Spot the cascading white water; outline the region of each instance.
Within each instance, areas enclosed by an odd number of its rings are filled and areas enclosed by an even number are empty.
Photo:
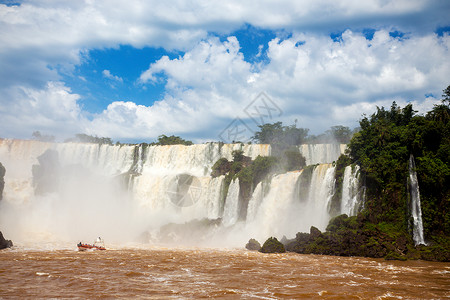
[[[270,186],[270,182],[268,183],[265,181],[261,181],[263,182],[258,183],[256,187],[253,192],[252,196],[248,204],[247,215],[246,219],[248,223],[254,221],[257,215],[258,209],[260,206],[265,196],[264,191],[266,185]]]
[[[70,241],[84,238],[92,233],[95,237],[100,234],[109,241],[132,241],[144,231],[153,232],[165,224],[172,223],[182,224],[194,220],[222,218],[223,229],[229,228],[228,233],[222,232],[216,236],[219,241],[227,233],[230,246],[242,246],[242,239],[234,239],[234,233],[246,239],[253,237],[264,239],[271,235],[275,236],[286,235],[292,237],[299,231],[308,231],[311,224],[323,230],[329,219],[327,205],[334,191],[334,168],[329,164],[316,166],[313,172],[308,195],[301,199],[298,191],[301,184],[300,171],[276,175],[271,179],[258,184],[248,205],[246,222],[237,222],[240,214],[239,181],[235,180],[230,184],[227,196],[223,197],[224,176],[210,177],[212,166],[221,156],[231,160],[233,150],[243,150],[245,155],[255,159],[258,155],[265,156],[270,155],[270,145],[254,145],[209,143],[189,146],[176,145],[170,146],[120,146],[68,143],[45,143],[34,141],[0,140],[0,160],[6,168],[4,199],[0,204],[0,228],[20,242],[35,237],[39,240],[61,239]],[[59,180],[53,192],[41,195],[34,195],[32,166],[39,164],[37,158],[49,149],[56,151],[61,169],[57,175]],[[233,227],[240,228],[238,233],[230,231]]]
[[[330,164],[321,164],[314,169],[312,176],[306,208],[304,214],[305,218],[308,218],[310,224],[321,230],[325,229],[328,223],[330,217],[327,211],[328,206],[334,193],[335,184],[335,180],[334,176],[335,172],[335,167]],[[309,231],[309,227],[302,230],[304,231]]]
[[[420,197],[419,187],[418,183],[417,174],[415,170],[415,163],[413,155],[411,153],[409,161],[409,182],[411,201],[411,213],[413,220],[413,239],[416,245],[422,244],[426,245],[424,238],[423,229],[422,217]]]
[[[296,221],[301,221],[298,215],[298,210],[294,208],[298,198],[296,194],[297,183],[300,173],[298,172],[288,172],[290,173],[280,174],[273,177],[270,183],[270,189],[265,197],[262,194],[262,186],[254,191],[252,198],[249,204],[252,209],[248,213],[253,214],[248,221],[246,230],[251,233],[252,237],[262,240],[270,236],[282,237],[284,235],[291,236],[295,235],[297,227]]]
[[[283,235],[293,238],[297,232],[309,232],[311,225],[324,230],[330,218],[327,209],[328,204],[334,192],[334,174],[335,168],[330,164],[323,164],[314,168],[309,185],[309,193],[306,195],[301,195],[298,190],[307,183],[302,182],[302,171],[298,172],[290,172],[274,176],[269,183],[262,182],[255,189],[248,206],[247,223],[245,228],[245,232],[252,237],[259,239],[264,239],[270,236],[276,236],[280,239]],[[264,191],[264,185],[268,185],[268,192]]]
[[[239,179],[234,179],[231,183],[228,190],[223,214],[223,219],[222,221],[224,226],[229,226],[234,224],[237,222],[239,215]]]
[[[346,148],[346,144],[303,144],[298,147],[301,154],[305,157],[307,165],[322,164],[327,163],[332,163],[333,161],[337,161],[340,155],[344,153]]]
[[[341,207],[341,214],[346,214],[349,216],[353,216],[357,214],[360,204],[360,199],[359,176],[359,166],[346,166],[344,173],[342,190]]]

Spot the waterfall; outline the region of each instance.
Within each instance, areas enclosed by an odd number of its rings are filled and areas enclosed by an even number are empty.
[[[252,237],[264,239],[270,236],[276,236],[281,237],[284,235],[295,236],[295,229],[298,229],[292,221],[298,220],[297,211],[294,207],[297,199],[295,194],[297,183],[300,173],[298,172],[288,172],[288,173],[276,175],[271,179],[269,192],[264,197],[262,194],[262,184],[259,189],[255,189],[251,200],[248,207],[252,207],[252,212],[247,212],[252,214],[250,224],[247,226],[251,228]],[[258,201],[261,204],[257,205]]]
[[[247,217],[246,232],[253,237],[259,239],[264,239],[270,236],[276,236],[280,239],[283,235],[291,237],[294,237],[297,232],[308,232],[311,226],[315,226],[321,230],[325,230],[329,220],[330,216],[327,211],[328,204],[334,192],[334,174],[335,168],[330,164],[323,164],[315,167],[312,173],[310,182],[302,181],[302,171],[298,172],[290,172],[273,176],[270,182],[261,182],[255,189],[249,203]],[[302,195],[299,190],[305,185],[309,185],[309,191],[306,195]]]
[[[312,175],[308,198],[306,203],[308,204],[304,212],[304,216],[310,224],[324,231],[330,218],[327,208],[334,193],[335,181],[334,174],[335,176],[335,167],[330,164],[323,164],[316,167]],[[302,230],[304,231],[309,231],[309,227]]]
[[[246,220],[249,222],[254,221],[257,215],[258,209],[259,208],[264,197],[264,188],[267,183],[263,181],[259,183],[258,184],[254,190],[251,198],[248,204],[247,215]]]
[[[415,163],[413,155],[411,153],[409,161],[409,182],[411,201],[411,215],[413,219],[413,239],[416,245],[421,244],[426,245],[424,238],[423,229],[422,217],[420,197],[419,187],[418,182],[417,175],[415,169]]]
[[[353,166],[346,166],[344,173],[342,190],[341,207],[341,214],[346,214],[349,216],[353,216],[357,214],[360,208],[361,196],[360,194],[361,192],[359,185],[359,166],[351,167]]]
[[[299,146],[300,153],[305,157],[307,165],[322,164],[327,163],[331,163],[339,158],[340,155],[344,153],[346,148],[346,144],[303,144]]]
[[[239,214],[239,179],[235,179],[230,184],[226,198],[224,210],[223,215],[223,223],[225,226],[229,226],[234,224],[237,222]]]
[[[0,228],[10,236],[16,236],[15,241],[60,239],[70,241],[85,238],[91,234],[100,235],[110,241],[133,241],[146,231],[152,235],[167,224],[184,224],[195,220],[222,219],[221,231],[215,234],[213,243],[223,240],[231,241],[228,245],[239,246],[251,236],[263,240],[268,236],[293,237],[299,231],[309,231],[310,225],[324,230],[330,217],[326,208],[334,192],[334,167],[330,164],[322,164],[314,167],[308,179],[302,177],[302,171],[278,174],[259,183],[255,188],[247,207],[247,215],[239,222],[241,203],[238,179],[232,181],[228,188],[227,196],[223,197],[225,175],[213,179],[210,175],[213,164],[222,156],[232,161],[232,151],[241,150],[254,160],[258,155],[269,156],[271,150],[269,145],[208,143],[188,146],[181,145],[159,146],[137,145],[106,145],[75,143],[47,143],[31,141],[0,139],[0,161],[6,168],[4,198],[0,205]],[[55,179],[53,187],[39,195],[34,190],[36,182],[31,169],[40,167],[45,178]],[[41,167],[38,157],[50,150],[54,152],[57,170]],[[307,151],[322,151],[321,155],[325,160],[332,159],[324,152],[341,152],[338,146],[314,146]],[[240,235],[240,240],[232,238]]]

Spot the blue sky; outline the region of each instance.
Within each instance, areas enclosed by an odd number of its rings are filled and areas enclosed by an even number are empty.
[[[416,109],[423,113],[439,102],[443,89],[450,84],[450,42],[449,1],[402,1],[311,1],[193,1],[188,4],[182,1],[49,1],[0,1],[0,118],[2,122],[0,137],[28,139],[36,130],[63,140],[79,133],[110,137],[115,141],[129,142],[154,141],[160,134],[177,135],[199,142],[222,140],[230,143],[231,136],[224,134],[231,124],[241,124],[239,140],[247,140],[259,125],[252,116],[259,114],[259,119],[269,122],[281,121],[288,126],[297,120],[297,126],[310,128],[311,133],[318,134],[334,125],[357,126],[361,115],[372,113],[377,106],[389,106],[395,99],[401,106],[411,101]]]

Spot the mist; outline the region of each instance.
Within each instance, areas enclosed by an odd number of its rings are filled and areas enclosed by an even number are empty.
[[[233,150],[242,150],[245,155],[255,159],[258,155],[265,156],[270,155],[270,145],[254,145],[209,143],[189,146],[178,145],[168,146],[120,146],[72,143],[45,143],[36,141],[0,140],[0,160],[6,169],[4,197],[0,204],[0,227],[3,233],[17,245],[23,247],[52,249],[57,248],[73,248],[80,241],[91,243],[99,236],[105,240],[107,247],[144,247],[156,245],[222,247],[243,247],[250,238],[256,238],[262,242],[270,236],[293,238],[298,231],[308,231],[311,225],[323,230],[330,217],[327,206],[334,189],[334,168],[329,162],[336,160],[345,148],[324,145],[303,154],[311,164],[324,163],[315,167],[307,180],[301,170],[271,176],[255,187],[244,216],[240,210],[240,197],[239,184],[232,181],[227,195],[223,195],[225,176],[210,177],[212,165],[221,157],[231,159]]]

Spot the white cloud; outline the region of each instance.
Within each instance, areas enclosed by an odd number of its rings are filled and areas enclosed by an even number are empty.
[[[343,34],[341,41],[333,41],[329,37],[301,34],[295,34],[287,40],[272,39],[267,50],[268,63],[255,72],[252,65],[244,60],[239,43],[235,37],[229,37],[224,43],[214,36],[200,43],[182,56],[174,59],[164,57],[152,64],[140,77],[142,84],[149,84],[153,81],[166,80],[166,97],[150,106],[138,105],[132,102],[112,102],[102,113],[92,116],[91,121],[85,119],[77,102],[80,96],[74,94],[61,83],[51,83],[43,90],[27,88],[11,89],[9,96],[18,100],[11,109],[23,112],[13,118],[6,109],[2,110],[2,117],[12,127],[24,128],[16,134],[24,136],[35,130],[47,131],[52,128],[64,128],[70,134],[81,132],[120,139],[144,139],[155,138],[161,134],[187,134],[202,139],[217,139],[220,132],[236,117],[244,119],[253,129],[257,128],[243,111],[260,91],[265,91],[284,112],[280,118],[266,121],[282,121],[286,124],[292,124],[294,119],[299,119],[299,126],[311,128],[315,134],[339,124],[354,127],[363,113],[370,114],[379,106],[389,107],[393,100],[403,107],[408,101],[413,101],[414,107],[422,112],[430,109],[438,100],[424,96],[431,92],[438,95],[445,86],[450,75],[450,62],[441,58],[449,57],[450,39],[449,35],[439,38],[433,34],[419,37],[412,36],[403,40],[390,37],[385,31],[377,31],[371,41],[359,34],[348,31]],[[115,79],[108,70],[103,70],[103,76]],[[3,100],[1,104],[5,108],[9,101]],[[305,42],[299,46],[298,41]]]
[[[80,63],[80,53],[89,49],[115,47],[122,45],[161,47],[168,49],[188,50],[193,48],[197,42],[207,37],[208,32],[229,33],[247,23],[257,27],[278,30],[313,32],[339,31],[348,28],[392,28],[405,31],[417,31],[434,30],[437,26],[448,25],[447,14],[450,4],[446,1],[405,0],[395,1],[368,0],[326,1],[307,0],[299,1],[258,1],[258,3],[249,3],[236,0],[223,2],[197,1],[188,3],[180,0],[168,1],[121,1],[117,0],[101,1],[67,1],[52,0],[48,1],[25,1],[19,6],[8,6],[0,4],[0,45],[0,77],[5,86],[15,81],[42,87],[49,80],[60,80],[55,67],[70,69],[75,65]],[[418,17],[425,21],[417,22]],[[26,76],[31,73],[35,76]]]
[[[282,120],[289,124],[297,117],[300,126],[322,129],[332,125],[354,123],[355,116],[381,103],[389,103],[395,99],[416,101],[418,106],[424,105],[426,93],[438,94],[448,84],[450,39],[448,35],[440,37],[430,33],[439,26],[448,26],[449,1],[404,0],[396,1],[323,1],[312,0],[296,1],[260,1],[253,3],[238,1],[140,1],[26,1],[20,6],[0,6],[0,116],[6,125],[1,128],[11,137],[28,137],[34,129],[53,135],[53,129],[62,135],[84,132],[106,136],[125,138],[155,137],[162,133],[184,133],[213,138],[234,117],[246,117],[243,109],[260,91],[266,91],[283,110]],[[166,80],[166,94],[163,100],[148,106],[127,102],[112,102],[102,113],[92,116],[89,122],[78,102],[81,96],[72,93],[62,80],[62,74],[71,74],[91,49],[103,49],[120,45],[159,47],[182,50],[186,53],[175,59],[164,57],[150,65],[138,80],[144,85]],[[238,41],[234,36],[223,42],[209,33],[229,34],[244,24],[294,34],[288,38],[271,40],[266,53],[268,60],[262,64],[245,62]],[[115,83],[124,83],[122,78],[105,69],[101,75]],[[366,28],[376,29],[373,39],[369,41],[357,31]],[[389,36],[389,30],[407,31],[406,38],[396,39]],[[326,35],[347,29],[339,42],[333,41]],[[260,47],[258,55],[262,55],[264,47]]]
[[[403,39],[390,37],[387,31],[380,30],[376,32],[373,39],[369,40],[360,34],[347,31],[343,34],[341,41],[334,41],[329,37],[306,34],[297,34],[286,40],[275,39],[270,42],[268,52],[269,62],[256,73],[252,72],[252,66],[245,62],[240,52],[238,42],[232,37],[222,44],[215,37],[201,43],[182,57],[171,60],[165,57],[153,64],[141,76],[142,82],[158,81],[162,72],[167,78],[166,90],[169,96],[178,99],[195,111],[205,111],[205,115],[221,118],[246,117],[243,110],[260,91],[266,91],[283,110],[282,120],[289,124],[295,119],[301,120],[299,125],[320,131],[334,125],[341,124],[354,127],[363,113],[372,113],[377,105],[389,106],[395,99],[400,105],[412,100],[422,113],[424,108],[431,108],[436,101],[424,98],[427,93],[439,93],[448,83],[450,76],[450,62],[442,58],[449,57],[450,39],[448,35],[440,38],[433,34]],[[212,118],[212,123],[220,124]],[[298,46],[297,41],[305,42]]]
[[[120,82],[118,83],[123,83],[123,79],[121,77],[111,74],[112,73],[108,70],[103,70],[102,73],[103,77],[104,77],[113,81]]]
[[[81,96],[71,93],[70,89],[60,82],[49,82],[44,89],[38,89],[17,86],[2,90],[3,95],[0,99],[0,118],[2,121],[2,132],[8,134],[1,137],[31,138],[32,132],[39,131],[44,134],[55,135],[60,138],[66,138],[76,133],[83,132],[87,121],[83,116],[80,108],[77,102]]]

